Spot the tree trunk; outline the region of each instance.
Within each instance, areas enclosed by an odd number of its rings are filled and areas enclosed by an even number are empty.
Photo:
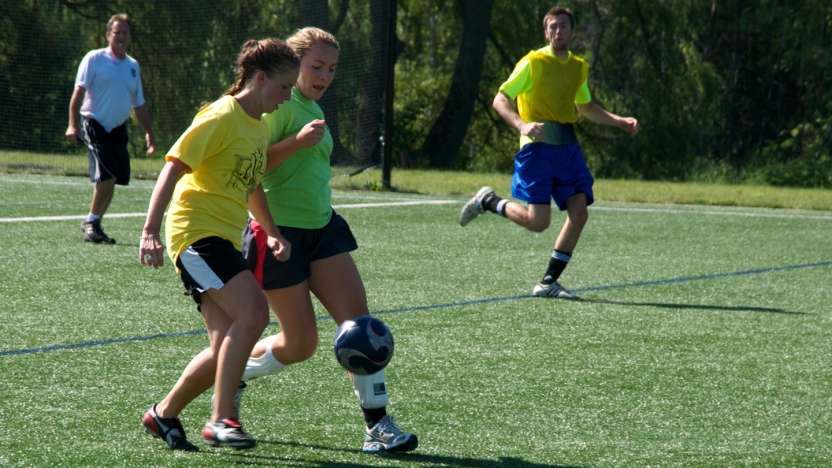
[[[468,0],[465,6],[465,15],[461,41],[451,86],[442,111],[434,123],[426,139],[418,150],[407,159],[413,160],[427,154],[431,168],[447,168],[452,165],[464,140],[472,115],[478,92],[478,85],[481,76],[489,31],[489,26],[494,0]]]

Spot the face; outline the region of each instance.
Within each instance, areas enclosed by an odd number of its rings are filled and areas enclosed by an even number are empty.
[[[260,85],[260,100],[262,113],[270,113],[274,111],[284,102],[291,99],[291,89],[298,80],[299,70],[295,69],[290,72],[276,75],[270,79],[262,72],[259,73],[257,79]]]
[[[331,46],[326,44],[316,44],[310,48],[306,55],[301,60],[300,75],[297,82],[298,91],[306,98],[312,100],[316,100],[320,99],[334,78],[339,54],[338,50]]]
[[[546,25],[545,36],[553,50],[562,51],[567,49],[573,32],[570,23],[569,15],[561,14],[548,20]]]
[[[114,54],[118,56],[123,57],[126,52],[126,48],[130,43],[132,38],[131,37],[130,26],[125,22],[117,21],[113,23],[111,30],[105,34],[105,36]]]

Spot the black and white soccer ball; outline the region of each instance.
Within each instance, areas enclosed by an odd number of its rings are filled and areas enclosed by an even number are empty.
[[[386,325],[381,321],[369,315],[365,315],[343,322],[338,328],[335,335],[333,347],[336,359],[341,366],[354,374],[365,375],[375,374],[383,369],[390,361],[393,355],[394,345],[392,334]]]

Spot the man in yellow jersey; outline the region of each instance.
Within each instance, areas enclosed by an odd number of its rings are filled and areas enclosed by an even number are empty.
[[[581,116],[597,123],[616,127],[633,135],[638,134],[637,119],[611,114],[592,102],[587,84],[588,66],[584,60],[571,54],[568,48],[574,26],[574,15],[568,8],[554,7],[544,16],[543,23],[548,46],[528,54],[518,63],[510,77],[501,87],[493,102],[493,107],[505,120],[520,132],[520,149],[515,157],[515,167],[512,185],[512,197],[528,203],[528,207],[496,196],[492,188],[484,187],[463,207],[459,221],[462,227],[486,211],[496,213],[534,232],[542,232],[550,226],[552,197],[561,211],[567,211],[567,217],[555,243],[546,273],[533,289],[534,296],[579,299],[559,284],[558,279],[570,260],[588,218],[587,206],[594,201],[592,187],[594,180],[588,169],[575,135],[573,125],[577,120],[576,109]],[[517,99],[517,111],[512,103]]]

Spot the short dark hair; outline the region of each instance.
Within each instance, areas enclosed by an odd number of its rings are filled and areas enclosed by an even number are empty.
[[[106,32],[111,34],[113,26],[116,22],[122,22],[127,24],[132,34],[133,27],[132,22],[129,16],[125,13],[121,13],[112,16],[107,23],[107,27]]]
[[[547,14],[544,16],[543,21],[544,30],[546,29],[548,20],[556,17],[559,15],[568,15],[570,23],[570,28],[574,29],[574,14],[570,9],[556,6],[549,10]]]

